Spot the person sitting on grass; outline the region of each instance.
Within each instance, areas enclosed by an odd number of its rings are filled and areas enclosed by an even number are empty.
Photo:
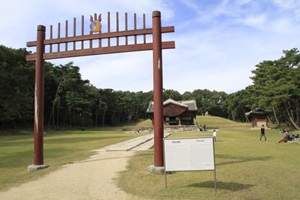
[[[278,141],[278,143],[285,142],[293,140],[293,136],[292,138],[290,134],[287,130],[285,133],[285,135],[282,139]]]

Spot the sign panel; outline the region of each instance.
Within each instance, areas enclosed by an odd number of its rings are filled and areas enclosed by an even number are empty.
[[[212,137],[205,138],[192,138],[170,139],[164,139],[165,166],[165,171],[183,171],[206,170],[215,170],[214,151],[214,143]]]

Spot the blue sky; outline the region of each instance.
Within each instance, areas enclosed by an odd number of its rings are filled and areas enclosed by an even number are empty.
[[[169,50],[163,50],[163,88],[172,89],[181,93],[198,89],[204,89],[220,91],[231,93],[241,90],[252,84],[251,77],[256,64],[264,60],[274,60],[280,58],[283,50],[300,47],[300,1],[296,0],[167,0],[89,0],[82,1],[78,0],[28,0],[24,1],[10,0],[0,6],[0,44],[14,48],[25,48],[27,42],[36,40],[36,29],[38,24],[45,25],[48,31],[51,24],[56,27],[59,22],[63,25],[67,19],[71,25],[74,16],[79,22],[81,15],[85,15],[86,23],[89,23],[89,16],[95,13],[102,14],[103,18],[102,22],[104,33],[107,25],[105,19],[108,11],[110,11],[113,22],[116,11],[120,13],[120,18],[124,18],[124,12],[128,12],[129,20],[133,22],[133,14],[136,13],[139,20],[145,12],[147,19],[147,27],[151,26],[153,11],[158,9],[161,13],[163,26],[175,26],[175,32],[164,35],[163,40],[174,40],[177,48]],[[153,89],[152,51],[81,57],[65,59],[48,60],[56,65],[63,64],[73,61],[75,65],[80,67],[80,71],[83,79],[87,79],[98,88],[111,88],[115,90],[130,91],[142,91],[147,92]],[[27,48],[32,52],[36,49]]]

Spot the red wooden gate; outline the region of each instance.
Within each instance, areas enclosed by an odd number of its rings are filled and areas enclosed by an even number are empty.
[[[34,117],[34,165],[44,165],[43,148],[44,122],[44,60],[73,57],[106,54],[140,51],[153,50],[153,75],[154,97],[154,166],[164,166],[163,155],[163,96],[162,61],[162,49],[170,49],[175,48],[175,41],[167,41],[163,42],[161,37],[162,33],[174,32],[174,26],[161,27],[161,13],[158,11],[153,11],[152,16],[152,28],[146,28],[146,17],[143,13],[143,20],[142,29],[137,29],[137,17],[134,13],[134,30],[128,30],[128,16],[125,12],[125,30],[120,30],[119,21],[119,13],[116,13],[116,31],[111,32],[111,24],[110,13],[107,14],[107,32],[102,32],[102,16],[95,14],[90,17],[90,30],[88,34],[84,33],[86,29],[84,16],[81,17],[81,33],[77,35],[77,23],[75,17],[73,21],[73,32],[71,36],[69,33],[69,22],[65,21],[65,29],[61,32],[61,24],[58,22],[57,35],[55,39],[53,35],[53,25],[50,26],[50,38],[46,39],[45,36],[46,28],[42,25],[37,26],[37,41],[32,41],[27,43],[27,47],[36,47],[36,53],[26,56],[27,61],[36,61],[35,88]],[[147,42],[147,35],[152,35],[152,42]],[[129,43],[129,36],[134,38],[133,44]],[[139,43],[137,39],[138,36],[142,36],[143,40]],[[111,44],[112,39],[117,41],[115,45]],[[125,40],[125,44],[121,44],[121,40]],[[84,44],[88,40],[88,45]],[[104,40],[107,45],[103,45]]]

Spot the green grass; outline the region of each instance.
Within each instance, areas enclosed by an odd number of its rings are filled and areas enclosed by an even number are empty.
[[[241,124],[230,120],[228,120],[220,117],[212,116],[196,116],[196,118],[195,122],[203,125],[212,126],[228,125],[237,124]]]
[[[214,127],[235,127],[235,126],[239,127],[243,127],[250,128],[250,123],[242,123],[236,122],[219,117],[213,116],[196,116],[196,118],[194,121],[195,124],[204,125],[208,126],[209,127],[213,126]],[[153,126],[152,123],[153,122],[149,119],[145,120],[142,120],[136,123],[133,123],[126,126],[137,127],[146,127]]]
[[[209,128],[209,127],[226,128],[250,128],[250,123],[241,123],[219,117],[213,116],[196,116],[195,123],[195,124],[204,125]]]
[[[146,198],[158,200],[162,199],[166,200],[181,199],[197,200],[202,199],[238,200],[243,199],[300,199],[300,175],[299,171],[300,165],[300,158],[298,155],[300,148],[300,143],[276,143],[283,136],[278,134],[278,130],[267,129],[266,132],[269,142],[259,142],[260,133],[258,129],[242,129],[235,128],[220,129],[218,132],[218,140],[215,144],[215,152],[217,183],[217,194],[215,197],[214,186],[214,176],[213,171],[177,172],[167,175],[168,190],[165,190],[165,180],[164,175],[153,174],[147,171],[147,167],[153,163],[153,150],[140,152],[130,159],[129,164],[126,171],[122,172],[118,181],[119,186],[128,193]],[[174,138],[187,137],[191,137],[212,136],[211,132],[200,132],[195,133],[173,133],[170,137]]]
[[[94,153],[90,150],[98,149],[112,144],[133,138],[141,135],[131,134],[125,134],[121,131],[112,130],[106,131],[92,130],[94,131],[57,131],[47,132],[47,134],[44,138],[44,163],[49,165],[50,167],[45,170],[40,170],[30,173],[27,172],[27,167],[33,164],[33,135],[28,133],[26,134],[20,134],[0,136],[0,191],[8,188],[12,186],[18,185],[27,181],[35,179],[40,176],[48,173],[59,168],[64,164],[88,158]]]

